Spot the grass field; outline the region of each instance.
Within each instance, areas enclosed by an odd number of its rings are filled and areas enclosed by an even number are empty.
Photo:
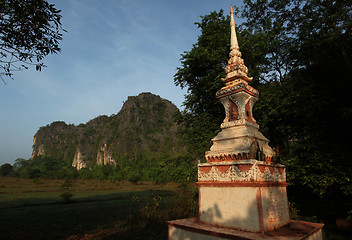
[[[72,181],[56,180],[5,178],[0,178],[0,240],[9,240],[22,239],[26,240],[57,239],[69,240],[94,239],[100,240],[119,239],[123,240],[144,239],[167,239],[167,226],[165,221],[182,217],[188,217],[191,213],[187,204],[197,204],[197,200],[192,201],[192,193],[183,192],[174,184],[157,185],[150,183],[146,183],[135,185],[128,182],[114,183],[108,181],[90,180],[76,180]],[[336,229],[333,222],[325,221],[325,240],[352,239],[352,234],[348,232],[341,232]],[[338,210],[322,206],[320,213]],[[64,194],[73,194],[66,198]]]
[[[62,180],[31,180],[11,178],[0,178],[0,239],[81,239],[167,239],[167,227],[164,221],[171,217],[174,204],[174,198],[177,187],[175,184],[155,185],[148,183],[133,185],[127,182],[118,184],[105,181],[93,180],[78,180],[68,184]],[[59,195],[69,191],[73,196],[68,200]]]

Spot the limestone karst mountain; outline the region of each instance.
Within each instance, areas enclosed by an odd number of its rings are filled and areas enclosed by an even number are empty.
[[[173,118],[173,114],[178,111],[177,107],[171,102],[151,93],[142,93],[137,96],[131,96],[125,101],[121,110],[116,114],[109,116],[100,116],[93,119],[85,124],[81,124],[77,126],[60,121],[51,123],[51,124],[40,128],[34,137],[33,151],[32,157],[41,155],[65,161],[78,169],[85,168],[89,168],[96,163],[99,165],[117,165],[121,159],[135,161],[143,155],[157,153],[163,153],[169,156],[176,154],[184,149],[179,139],[178,132],[178,127]]]

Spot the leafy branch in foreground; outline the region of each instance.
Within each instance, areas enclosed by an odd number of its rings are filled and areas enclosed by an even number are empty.
[[[62,40],[62,34],[65,30],[61,27],[61,20],[62,16],[60,14],[61,10],[56,9],[54,4],[50,4],[44,0],[5,0],[0,2],[0,78],[6,84],[5,77],[13,79],[13,72],[28,69],[30,65],[35,67],[38,72],[45,66],[42,60],[47,55],[60,52],[59,41]]]

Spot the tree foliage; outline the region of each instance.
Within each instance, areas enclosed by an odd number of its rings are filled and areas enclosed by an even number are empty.
[[[44,0],[5,0],[0,2],[0,77],[5,83],[4,76],[12,78],[13,72],[28,68],[29,66],[34,65],[39,72],[44,65],[43,60],[46,55],[60,52],[59,42],[62,38],[62,33],[64,30],[61,25],[61,10],[56,9],[54,5]]]
[[[283,81],[294,71],[311,66],[318,61],[326,61],[332,52],[334,52],[333,57],[340,58],[345,65],[346,71],[351,71],[351,49],[350,45],[352,24],[351,20],[352,10],[352,5],[350,1],[315,0],[311,1],[299,0],[291,1],[287,0],[281,1],[276,0],[264,1],[260,1],[244,0],[244,8],[241,15],[247,20],[244,25],[252,34],[265,36],[266,42],[266,51],[263,55],[266,61],[264,62],[266,70],[262,72],[264,81]]]
[[[6,163],[0,166],[0,176],[9,176],[11,175],[13,170],[13,166],[11,164],[7,163]]]
[[[40,178],[53,179],[58,179],[73,178],[77,177],[77,173],[75,168],[59,159],[54,159],[49,157],[38,156],[27,160],[19,158],[18,160],[17,158],[13,167],[13,175],[18,177],[32,179],[42,177]]]
[[[117,165],[101,165],[93,164],[90,169],[84,168],[78,171],[68,163],[58,159],[42,156],[37,156],[31,159],[17,159],[13,167],[9,164],[5,164],[0,167],[0,176],[12,176],[30,179],[42,178],[47,179],[73,179],[77,178],[86,179],[91,179],[108,180],[115,182],[126,180],[136,184],[142,181],[151,181],[158,183],[196,181],[196,173],[197,169],[192,158],[183,153],[170,156],[166,153],[161,153],[146,152],[141,153],[137,161],[131,161],[128,157],[117,159]]]
[[[262,78],[266,84],[260,88],[262,95],[256,110],[258,120],[271,140],[281,147],[283,153],[284,161],[288,167],[289,180],[296,187],[305,186],[322,195],[328,195],[340,190],[352,195],[351,180],[351,173],[345,170],[351,168],[349,145],[349,137],[352,132],[350,127],[352,106],[344,89],[351,89],[352,57],[352,3],[348,1],[323,1],[319,0],[309,1],[298,0],[294,1],[256,1],[246,0],[243,15],[247,20],[244,25],[251,34],[264,36],[267,46],[263,63],[267,70],[262,72]]]
[[[109,116],[99,116],[86,123],[77,126],[60,121],[54,122],[49,125],[40,128],[36,134],[33,149],[33,159],[16,161],[15,167],[17,175],[27,178],[39,177],[48,178],[65,178],[65,172],[73,170],[76,177],[87,179],[107,179],[115,182],[125,180],[135,183],[142,181],[152,181],[160,183],[178,181],[196,176],[195,169],[195,160],[186,156],[184,144],[180,139],[178,132],[179,127],[173,119],[173,114],[178,111],[177,107],[169,101],[149,93],[143,93],[136,96],[130,96],[119,113]],[[72,166],[74,160],[80,155],[79,161],[86,163],[86,168],[81,169],[77,172]]]
[[[222,86],[221,78],[225,76],[223,70],[227,63],[228,53],[230,38],[228,23],[229,17],[224,16],[222,9],[220,12],[212,12],[208,15],[202,17],[200,22],[195,23],[201,32],[197,42],[190,51],[185,52],[181,56],[181,67],[177,68],[177,72],[174,77],[174,81],[176,85],[187,89],[186,99],[184,102],[185,109],[182,113],[178,115],[178,120],[184,124],[185,128],[184,134],[185,138],[189,145],[189,151],[194,153],[194,157],[200,159],[204,153],[210,146],[210,139],[214,134],[223,118],[224,113],[220,103],[216,99],[215,94]]]
[[[327,197],[343,192],[348,195],[352,195],[351,180],[351,154],[349,150],[349,137],[352,133],[350,125],[352,107],[345,90],[351,89],[352,24],[351,1],[322,1],[318,0],[308,1],[299,0],[291,1],[254,1],[246,0],[240,13],[246,22],[237,28],[240,49],[250,74],[254,78],[252,85],[260,91],[260,97],[254,108],[254,114],[263,132],[271,141],[272,147],[279,146],[281,161],[288,166],[288,180],[292,189],[313,191],[318,195]],[[190,143],[190,149],[200,147],[199,156],[209,149],[211,139],[216,133],[223,118],[222,107],[215,98],[215,92],[221,88],[220,81],[229,51],[229,20],[220,12],[201,17],[202,21],[198,25],[202,31],[198,41],[189,52],[183,54],[181,60],[182,67],[178,69],[175,79],[176,86],[187,87],[188,93],[185,102],[185,109],[179,118],[186,127],[185,134]]]
[[[93,119],[85,124],[81,124],[77,126],[60,121],[54,122],[49,125],[40,128],[35,135],[35,142],[33,146],[34,155],[43,155],[56,159],[60,159],[70,164],[80,151],[80,161],[84,161],[89,169],[98,161],[103,161],[102,159],[108,155],[119,164],[120,158],[123,163],[126,160],[137,164],[146,152],[151,154],[158,153],[165,153],[168,158],[184,150],[184,145],[180,140],[178,132],[179,127],[175,122],[173,118],[173,114],[178,111],[177,107],[169,101],[150,93],[142,93],[137,96],[130,96],[118,113],[110,116],[100,116]]]

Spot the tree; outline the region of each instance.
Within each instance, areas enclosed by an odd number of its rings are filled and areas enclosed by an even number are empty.
[[[215,136],[214,133],[218,128],[223,119],[224,115],[222,106],[216,99],[215,94],[222,86],[221,78],[224,77],[224,67],[226,66],[228,58],[230,37],[229,17],[225,17],[222,10],[219,12],[212,12],[208,15],[201,17],[201,21],[196,23],[197,27],[201,29],[201,34],[191,50],[181,55],[181,63],[182,67],[177,68],[177,72],[174,77],[174,83],[182,88],[187,88],[186,100],[184,102],[185,110],[177,116],[179,122],[185,126],[184,136],[189,147],[189,152],[192,152],[194,158],[199,159],[204,156],[204,151],[208,150],[210,145],[210,139]]]
[[[352,85],[351,77],[352,71],[352,36],[351,32],[352,24],[352,3],[348,1],[323,1],[319,0],[307,1],[302,0],[292,1],[257,1],[245,0],[242,16],[248,18],[244,25],[252,35],[261,35],[265,37],[267,47],[262,64],[267,70],[262,73],[262,82],[267,83],[261,89],[262,95],[255,113],[259,122],[274,139],[283,151],[284,162],[289,168],[289,181],[296,187],[303,186],[314,191],[319,194],[327,196],[342,190],[346,194],[352,194],[351,180],[352,174],[345,169],[351,169],[351,154],[349,150],[349,137],[352,133],[352,129],[349,125],[352,120],[352,107],[347,95],[343,93],[347,89],[351,89]]]
[[[237,30],[240,49],[250,74],[254,79],[251,84],[260,91],[260,97],[254,108],[254,115],[260,126],[262,131],[271,141],[273,147],[279,146],[281,160],[288,168],[288,180],[295,190],[303,189],[327,197],[335,195],[342,191],[347,195],[352,195],[352,173],[346,169],[351,169],[351,154],[349,150],[349,137],[352,133],[350,125],[352,118],[352,106],[344,89],[351,89],[352,49],[351,21],[352,7],[350,1],[287,1],[255,1],[245,0],[241,13],[246,21]],[[185,108],[178,120],[184,123],[185,128],[184,133],[187,137],[191,152],[198,148],[197,156],[203,156],[204,152],[209,149],[211,137],[215,136],[224,115],[222,108],[215,98],[215,92],[221,88],[220,79],[226,64],[229,40],[229,22],[221,11],[202,17],[201,23],[197,23],[202,31],[197,42],[190,51],[183,54],[181,60],[182,67],[175,74],[175,84],[189,89],[185,101]]]
[[[295,70],[304,68],[313,64],[317,60],[323,60],[323,54],[328,52],[334,48],[341,59],[347,66],[346,70],[351,71],[351,48],[349,43],[351,36],[352,20],[351,22],[352,6],[351,1],[345,0],[338,1],[326,0],[327,1],[316,0],[310,1],[302,0],[288,1],[290,0],[278,1],[279,0],[260,1],[244,0],[244,7],[242,11],[242,16],[247,20],[244,24],[248,31],[256,35],[264,35],[267,41],[266,52],[264,56],[267,60],[265,63],[266,71],[262,72],[266,74],[266,81],[283,81]]]
[[[0,171],[0,176],[8,176],[12,173],[13,169],[13,166],[11,164],[7,163],[6,163],[2,165],[1,164]]]
[[[61,10],[56,9],[54,4],[50,4],[44,0],[5,0],[0,2],[0,77],[5,84],[4,76],[13,78],[13,72],[26,69],[30,66],[34,65],[39,72],[45,66],[42,60],[47,55],[60,52],[59,42],[62,38],[62,33],[64,30],[61,25]]]

